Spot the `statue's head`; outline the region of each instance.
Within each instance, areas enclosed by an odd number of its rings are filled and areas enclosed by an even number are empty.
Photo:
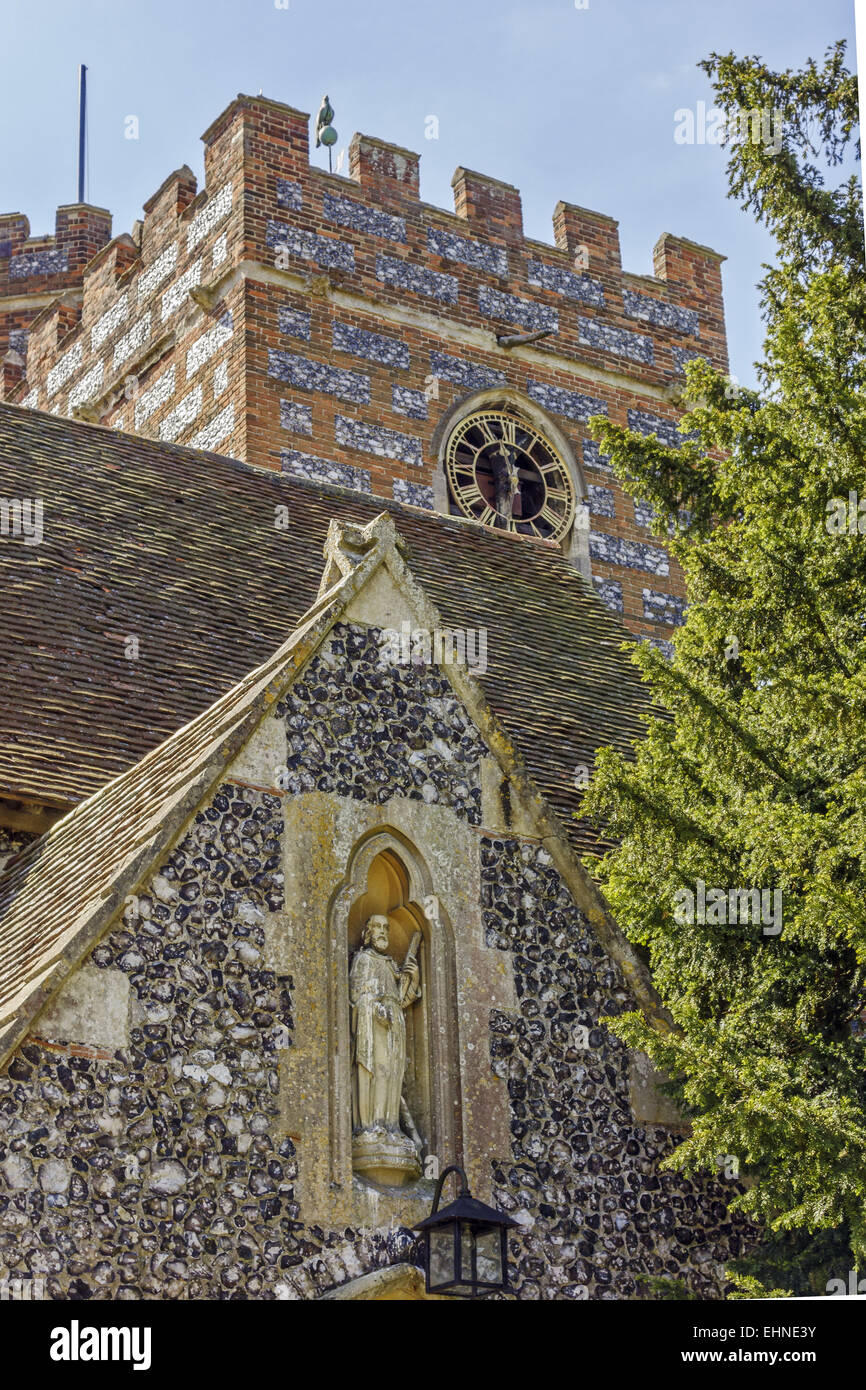
[[[367,921],[363,930],[362,939],[363,946],[371,946],[379,953],[386,954],[389,948],[390,938],[390,926],[388,917],[384,915],[373,915]]]

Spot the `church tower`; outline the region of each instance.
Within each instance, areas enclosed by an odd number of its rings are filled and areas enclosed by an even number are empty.
[[[111,241],[95,210],[77,210],[90,228],[89,263],[68,257],[59,229],[56,249],[25,252],[12,243],[13,219],[0,220],[1,317],[11,324],[18,286],[46,286],[63,258],[81,287],[48,305],[29,323],[25,379],[8,384],[8,398],[35,408],[233,457],[255,465],[468,519],[561,549],[632,632],[666,650],[686,598],[680,573],[650,529],[650,508],[620,489],[586,424],[595,413],[677,445],[684,365],[698,354],[727,370],[719,254],[667,233],[656,244],[652,278],[622,271],[617,222],[569,202],[556,204],[551,245],[524,236],[520,191],[500,180],[459,167],[454,176],[453,212],[420,201],[418,154],[365,135],[351,139],[346,172],[331,173],[310,164],[308,114],[265,98],[237,97],[204,133],[205,187],[200,190],[187,166],[174,171],[146,203],[143,223]]]

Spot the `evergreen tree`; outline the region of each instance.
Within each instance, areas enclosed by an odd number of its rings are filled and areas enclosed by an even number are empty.
[[[713,55],[703,64],[730,123],[743,111],[780,112],[783,135],[777,152],[764,140],[728,144],[729,189],[773,234],[778,256],[759,286],[767,338],[756,391],[743,390],[699,359],[688,365],[682,447],[672,448],[594,417],[593,430],[625,488],[654,505],[656,530],[685,569],[690,604],[671,662],[647,644],[632,653],[655,699],[646,739],[630,762],[608,749],[599,755],[583,810],[603,821],[619,842],[601,866],[602,883],[614,913],[647,957],[675,1027],[663,1035],[635,1013],[610,1021],[616,1033],[667,1072],[693,1126],[670,1166],[711,1170],[721,1154],[737,1159],[746,1188],[732,1203],[757,1223],[763,1239],[736,1268],[748,1289],[825,1293],[828,1278],[866,1273],[866,449],[866,288],[861,191],[856,174],[842,174],[859,157],[857,87],[841,42],[799,72],[772,73],[756,58]],[[746,921],[743,898],[732,922],[730,891],[768,889],[763,921]],[[771,919],[775,891],[781,893],[781,924]],[[706,920],[700,921],[699,881],[706,886]],[[725,890],[725,910],[710,888]]]

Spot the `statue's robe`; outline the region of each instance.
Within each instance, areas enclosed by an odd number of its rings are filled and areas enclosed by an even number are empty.
[[[353,1055],[353,1122],[355,1128],[383,1127],[397,1132],[400,1128],[400,1105],[406,1061],[406,1031],[404,1011],[420,994],[417,965],[413,963],[401,969],[392,958],[367,947],[357,952],[350,971],[349,994],[352,1011]],[[382,1005],[388,1021],[378,1016],[376,1005]]]

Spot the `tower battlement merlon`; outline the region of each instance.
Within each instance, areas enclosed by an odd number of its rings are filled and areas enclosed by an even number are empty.
[[[150,263],[162,248],[166,238],[175,234],[179,223],[199,196],[196,176],[186,164],[171,173],[151,196],[143,203],[144,216],[140,241],[140,252],[144,266]]]
[[[17,211],[0,216],[0,398],[11,399],[20,394],[24,380],[29,335],[33,321],[60,294],[80,304],[84,269],[95,253],[110,240],[112,219],[109,210],[90,204],[61,205],[56,209],[54,234],[32,236],[28,216]]]
[[[106,209],[87,203],[62,205],[56,209],[54,234],[31,236],[29,219],[22,213],[0,214],[0,298],[42,291],[48,286],[66,287],[59,277],[80,272],[96,252],[111,238],[112,214]]]
[[[564,253],[575,268],[581,266],[605,287],[608,294],[621,294],[622,267],[618,221],[612,217],[565,201],[559,201],[554,209],[553,218],[554,241],[557,248]]]
[[[355,133],[349,145],[349,177],[358,183],[362,192],[385,206],[404,200],[416,204],[420,197],[420,156],[413,151],[365,134]]]
[[[455,212],[470,224],[474,224],[476,232],[501,241],[516,248],[523,242],[523,220],[521,194],[517,188],[500,180],[459,166],[452,179]]]

